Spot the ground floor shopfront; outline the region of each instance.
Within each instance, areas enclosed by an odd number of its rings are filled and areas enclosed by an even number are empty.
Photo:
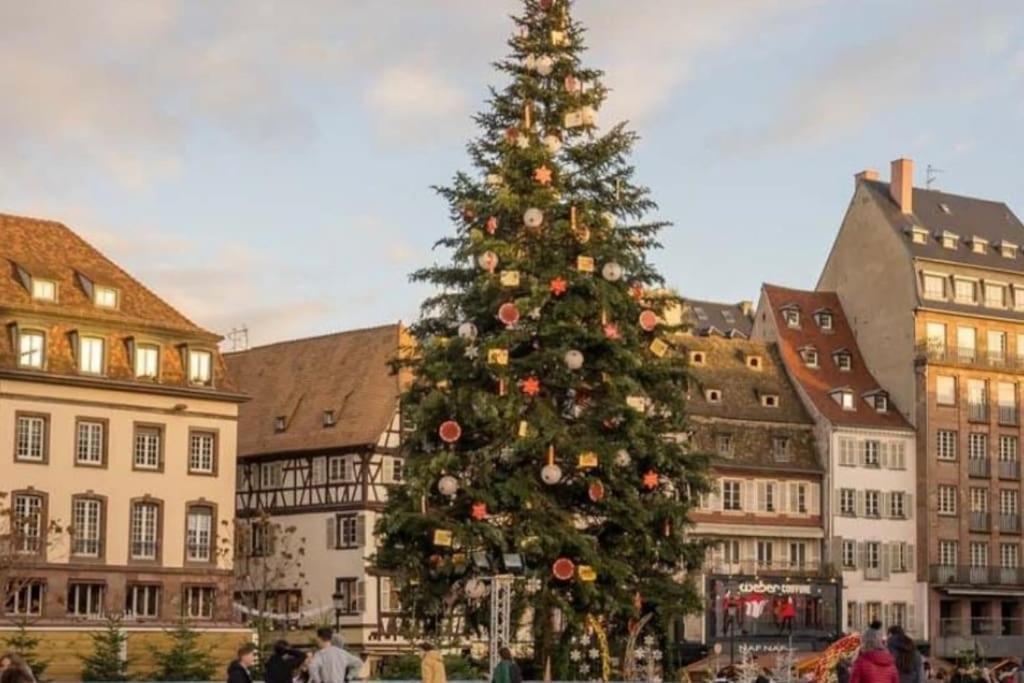
[[[965,651],[975,651],[984,658],[989,659],[1021,656],[1024,651],[1024,587],[1013,592],[1006,589],[992,590],[979,586],[933,585],[929,596],[930,630],[930,651],[933,656],[948,659],[955,659]]]

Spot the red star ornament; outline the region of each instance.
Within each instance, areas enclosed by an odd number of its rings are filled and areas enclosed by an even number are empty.
[[[613,323],[605,324],[603,328],[606,338],[610,340],[617,340],[621,338],[621,335],[617,326]]]
[[[549,288],[552,294],[556,296],[560,296],[566,294],[568,283],[563,277],[556,277],[550,281]]]
[[[486,226],[486,230],[488,234],[493,236],[497,231],[499,225],[497,217],[491,216],[487,221]]]
[[[521,389],[524,394],[531,397],[536,396],[539,394],[541,386],[540,380],[535,377],[529,377],[521,382]]]
[[[553,176],[553,173],[551,169],[545,165],[543,165],[535,170],[534,175],[534,180],[543,186],[547,186],[551,184]]]
[[[471,508],[471,517],[475,520],[479,521],[485,519],[488,513],[486,503],[480,502],[474,502]]]
[[[659,475],[654,471],[652,470],[647,472],[643,475],[642,482],[644,488],[650,490],[655,489],[659,483]]]

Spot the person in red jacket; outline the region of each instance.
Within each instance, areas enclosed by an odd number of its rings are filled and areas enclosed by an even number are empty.
[[[900,683],[899,675],[893,658],[886,648],[881,632],[875,629],[867,629],[862,635],[862,640],[859,654],[854,663],[849,683]]]

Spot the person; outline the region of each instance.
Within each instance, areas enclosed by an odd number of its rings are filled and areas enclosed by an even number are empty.
[[[237,650],[237,658],[230,663],[227,672],[227,683],[252,683],[251,669],[256,665],[257,649],[256,644],[250,643],[246,643]]]
[[[10,669],[16,669],[20,670],[22,676],[26,677],[28,682],[35,683],[35,678],[31,669],[25,661],[18,655],[11,653],[7,653],[0,657],[0,674]]]
[[[854,663],[849,683],[899,683],[899,676],[892,655],[885,649],[881,629],[870,628],[863,631],[860,652]]]
[[[887,648],[894,659],[901,683],[926,683],[923,658],[918,651],[914,642],[899,625],[893,625],[888,630]]]
[[[519,667],[512,657],[512,653],[508,647],[501,647],[499,650],[500,661],[495,668],[492,678],[492,683],[522,683],[522,675]]]
[[[324,627],[317,630],[317,644],[318,648],[309,666],[309,683],[345,683],[358,677],[363,667],[362,660],[344,649],[341,637],[334,634],[332,628]]]
[[[20,666],[12,663],[12,658],[5,657],[9,664],[0,671],[0,683],[35,683],[35,679],[27,666]]]
[[[264,665],[264,673],[265,683],[292,683],[296,672],[306,659],[306,655],[302,651],[292,648],[286,640],[279,640],[274,643],[273,652]]]
[[[447,679],[443,660],[439,651],[436,650],[433,645],[427,642],[423,642],[419,646],[421,653],[421,679],[422,683],[447,683]]]

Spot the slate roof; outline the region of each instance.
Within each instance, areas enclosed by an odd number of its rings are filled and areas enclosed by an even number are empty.
[[[763,289],[773,316],[779,339],[779,350],[782,361],[792,377],[800,386],[818,411],[834,424],[854,427],[912,430],[890,398],[887,412],[879,413],[864,397],[883,389],[869,371],[859,350],[856,338],[847,320],[837,295],[833,292],[818,292],[788,289],[765,283]],[[844,410],[829,393],[840,388],[851,388],[855,398],[855,411]],[[793,305],[800,310],[800,328],[791,328],[783,318],[781,309]],[[832,314],[832,331],[822,330],[814,318],[814,313],[825,309]],[[840,350],[850,353],[852,366],[850,371],[840,371],[833,356]],[[818,368],[809,368],[801,356],[801,349],[811,347],[818,351]]]
[[[400,387],[398,375],[392,372],[390,363],[398,354],[401,331],[400,324],[384,326],[278,343],[225,355],[229,375],[240,389],[253,398],[239,409],[238,452],[241,457],[291,452],[339,450],[376,444],[381,434],[388,428],[399,401]],[[334,411],[335,426],[326,428],[322,418],[327,410]],[[279,417],[285,417],[285,429],[279,431],[274,424]]]
[[[743,302],[734,304],[688,299],[684,299],[683,304],[684,323],[691,328],[694,334],[705,336],[715,334],[726,337],[733,338],[738,336],[745,339],[749,339],[754,321],[750,315],[750,304]]]
[[[14,309],[43,315],[76,316],[131,327],[144,326],[217,341],[219,337],[195,324],[98,251],[65,225],[58,222],[0,213],[0,268],[0,309]],[[20,276],[19,270],[30,276],[56,281],[58,289],[58,300],[54,302],[35,301]],[[83,279],[119,290],[120,300],[118,309],[106,309],[95,306],[83,284]]]

